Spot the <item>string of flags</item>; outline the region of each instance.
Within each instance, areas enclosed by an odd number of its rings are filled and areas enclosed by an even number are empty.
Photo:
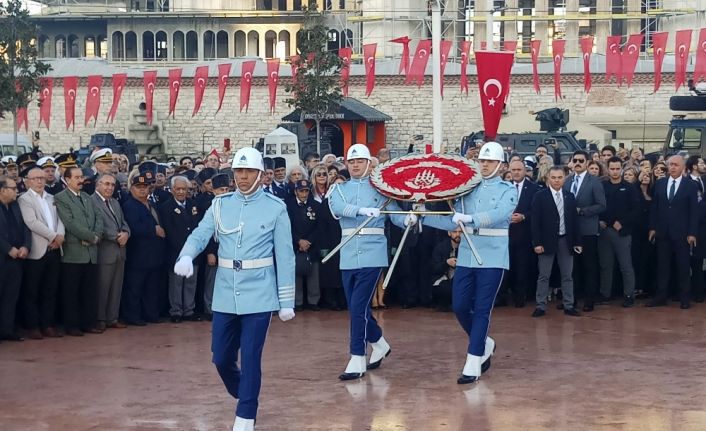
[[[628,35],[626,43],[621,47],[622,36],[608,36],[606,43],[606,81],[631,87],[643,40],[643,34]],[[53,88],[56,80],[61,79],[64,93],[65,125],[67,130],[75,128],[75,111],[79,80],[75,75],[61,78],[44,77],[40,80],[39,103],[39,125],[50,127]],[[389,41],[403,45],[398,74],[405,76],[405,84],[422,86],[432,48],[432,40],[424,39],[417,41],[414,53],[410,58],[410,38],[406,36]],[[506,86],[500,78],[501,90],[509,89],[509,69],[505,71],[507,53],[511,55],[510,69],[513,63],[518,41],[503,41],[502,51],[485,52],[485,42],[481,42],[480,50],[475,52],[479,81],[481,86],[481,63],[486,60],[493,73],[508,74]],[[687,67],[691,48],[692,29],[678,30],[675,35],[675,90],[686,84]],[[97,121],[102,100],[103,76],[91,75],[87,79],[84,125]],[[654,84],[653,91],[659,91],[668,36],[668,32],[657,32],[652,34]],[[377,43],[363,45],[362,50],[366,76],[365,94],[369,97],[375,88]],[[242,62],[240,81],[240,111],[248,110],[256,60]],[[198,66],[194,75],[194,103],[192,118],[200,111],[204,94],[209,81],[209,66]],[[561,68],[567,41],[558,39],[551,42],[554,68],[554,93],[557,100],[561,98]],[[168,71],[169,115],[174,117],[182,84],[182,68],[173,68]],[[275,110],[280,68],[280,59],[271,59],[266,61],[270,112]],[[143,82],[147,124],[152,124],[154,94],[157,82],[157,71],[144,71]],[[699,32],[693,76],[694,81],[706,80],[706,27]],[[579,40],[583,61],[585,93],[591,92],[592,80],[590,63],[594,42],[593,36],[585,36]],[[112,102],[106,122],[114,122],[127,79],[127,73],[112,74]],[[458,45],[461,61],[460,92],[468,94],[468,67],[472,46],[472,41],[461,40]],[[343,63],[340,75],[342,95],[348,97],[352,49],[347,47],[339,50],[338,54]],[[221,110],[231,76],[231,63],[218,64],[218,105],[217,112]],[[530,47],[534,90],[538,95],[541,91],[538,69],[541,40],[531,40]],[[453,44],[451,40],[441,40],[441,55],[442,97],[444,92],[443,76]],[[23,108],[17,111],[17,127],[28,129],[27,108]],[[296,81],[298,71],[296,55],[291,60],[292,80]],[[503,61],[488,56],[502,54]]]

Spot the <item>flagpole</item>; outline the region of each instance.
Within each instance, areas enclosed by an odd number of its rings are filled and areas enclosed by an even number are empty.
[[[440,153],[442,144],[442,125],[443,121],[442,114],[441,83],[440,69],[441,63],[441,0],[434,0],[432,3],[432,73],[433,83],[432,87],[433,93],[432,115],[433,123],[433,153]]]

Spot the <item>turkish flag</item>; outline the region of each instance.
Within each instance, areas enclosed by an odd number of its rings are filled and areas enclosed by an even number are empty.
[[[510,51],[514,53],[516,50],[518,42],[516,41],[510,41],[507,40],[503,41],[503,50],[508,51]]]
[[[198,113],[201,109],[201,102],[203,102],[203,96],[206,91],[206,87],[208,84],[208,66],[199,66],[194,73],[194,110],[190,112],[192,117]]]
[[[279,83],[279,76],[280,60],[277,58],[267,60],[268,84],[269,94],[270,112],[274,114],[276,103],[277,88]]]
[[[432,40],[425,39],[427,40],[420,40],[417,45],[415,54],[404,84],[408,84],[415,80],[420,88],[423,83],[425,71],[431,51],[432,45]]]
[[[86,103],[85,122],[84,126],[86,126],[92,117],[94,121],[94,128],[100,108],[101,98],[101,90],[103,81],[103,77],[100,75],[92,75],[87,77],[87,85],[88,87]]]
[[[460,80],[461,92],[465,92],[468,96],[468,82],[467,69],[471,47],[472,42],[470,41],[463,40],[460,42],[461,60],[461,71]]]
[[[514,54],[510,52],[500,51],[477,51],[476,55],[477,73],[483,118],[484,126],[484,133],[486,140],[490,140],[495,139],[504,106],[504,101],[508,98],[510,87],[510,74],[514,59]]]
[[[292,85],[296,84],[296,78],[298,73],[299,67],[299,61],[300,57],[297,55],[290,57],[291,72],[292,78]]]
[[[584,90],[586,94],[590,91],[592,84],[592,78],[590,70],[590,59],[593,47],[594,42],[594,38],[591,36],[587,36],[580,39],[580,43],[583,55],[584,75]]]
[[[175,109],[181,87],[182,81],[182,68],[177,68],[169,70],[168,79],[170,96],[169,107],[169,111],[168,115],[172,115],[174,118]]]
[[[675,85],[677,90],[686,83],[686,70],[688,62],[692,32],[692,29],[680,30],[676,32],[675,45]]]
[[[43,121],[48,130],[49,129],[51,112],[51,107],[53,91],[53,78],[48,77],[40,78],[39,106],[40,104],[39,113],[39,126]]]
[[[663,62],[665,54],[668,37],[668,32],[658,32],[652,34],[653,53],[654,63],[654,92],[656,93],[659,89],[661,85],[662,69]]]
[[[448,60],[449,54],[453,44],[452,40],[441,40],[440,45],[441,56],[440,63],[441,89],[440,87],[442,99],[444,92],[444,78],[445,68]]]
[[[148,125],[152,125],[153,115],[153,101],[154,93],[156,85],[157,73],[156,71],[144,71],[143,74],[143,81],[145,98],[146,110],[146,119]]]
[[[122,73],[120,74],[115,74],[112,76],[113,98],[111,107],[107,118],[107,122],[113,122],[115,118],[121,97],[122,92],[126,84],[127,80],[127,74]]]
[[[614,75],[619,86],[622,86],[622,67],[621,65],[622,61],[620,49],[620,44],[622,36],[608,36],[607,39],[606,62],[606,82],[609,83]]]
[[[534,89],[537,94],[540,94],[540,84],[538,72],[538,61],[541,43],[541,40],[531,40],[530,44],[531,48],[531,56],[533,76],[533,83]]]
[[[240,113],[245,108],[247,113],[249,105],[251,89],[253,78],[254,69],[256,65],[256,61],[246,61],[242,63],[241,72],[240,95]]]
[[[552,40],[552,46],[554,69],[554,78],[555,96],[555,100],[562,99],[561,88],[561,67],[565,50],[565,46],[566,40]]]
[[[403,44],[403,51],[401,57],[399,71],[398,73],[402,73],[404,70],[404,74],[407,75],[410,66],[409,61],[409,44],[411,40],[408,36],[405,36],[390,40],[390,42]]]
[[[231,63],[218,65],[218,78],[219,96],[219,100],[217,112],[221,109],[227,87],[230,73],[231,69]]]
[[[343,47],[345,48],[340,48],[338,53],[340,58],[342,59],[341,78],[341,87],[342,93],[344,97],[348,97],[349,91],[349,86],[350,68],[352,53],[352,47]]]
[[[365,64],[366,76],[366,96],[369,97],[373,90],[375,85],[375,75],[376,55],[377,43],[363,45],[363,52]]]
[[[694,82],[697,83],[703,78],[706,78],[706,28],[700,29],[698,44],[696,48],[696,58],[693,77]]]
[[[65,122],[67,131],[71,127],[75,130],[75,106],[77,93],[77,89],[79,78],[75,76],[70,76],[68,77],[64,77],[63,81],[65,105]]]
[[[26,107],[19,107],[17,110],[16,118],[17,128],[18,130],[22,128],[23,124],[26,132],[28,132],[28,111]]]
[[[639,58],[640,48],[643,38],[643,34],[634,34],[629,36],[628,41],[622,52],[621,67],[621,76],[625,78],[628,88],[631,86],[636,66]]]

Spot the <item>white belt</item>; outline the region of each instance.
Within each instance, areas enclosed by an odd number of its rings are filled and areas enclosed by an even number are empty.
[[[384,228],[363,228],[356,234],[361,235],[384,235],[385,233]],[[355,232],[356,228],[351,228],[349,229],[342,229],[342,236],[350,236]]]
[[[502,229],[480,228],[476,228],[474,229],[468,229],[468,233],[473,235],[480,236],[503,237],[508,236],[509,230],[507,229]]]
[[[256,269],[268,267],[273,265],[274,261],[273,257],[264,258],[260,259],[244,260],[235,260],[218,257],[218,266],[223,268],[232,269],[238,271],[243,270]]]

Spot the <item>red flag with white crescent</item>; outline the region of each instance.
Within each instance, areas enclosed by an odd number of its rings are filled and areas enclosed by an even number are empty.
[[[20,130],[24,124],[25,132],[28,132],[28,111],[26,107],[22,108],[18,108],[17,111],[17,129]]]
[[[453,43],[451,40],[441,40],[440,45],[441,57],[440,62],[441,89],[440,87],[442,99],[444,92],[444,79],[445,69],[448,59]]]
[[[277,88],[279,83],[279,76],[280,60],[277,58],[267,60],[268,84],[269,94],[270,112],[274,114],[276,103]]]
[[[538,61],[540,50],[541,44],[541,40],[531,40],[530,44],[531,48],[531,55],[533,78],[533,83],[534,89],[537,94],[540,94],[540,84],[538,70]]]
[[[508,97],[510,89],[510,75],[515,55],[511,52],[501,51],[477,51],[476,55],[477,73],[483,118],[485,139],[495,139],[504,106],[504,102]]]
[[[85,122],[85,127],[92,117],[94,121],[94,127],[97,120],[101,102],[101,93],[103,78],[101,75],[92,75],[87,77],[87,85],[88,87],[86,103]]]
[[[39,125],[41,126],[43,121],[48,130],[49,129],[51,114],[51,109],[53,90],[53,78],[48,77],[40,78],[40,83],[39,102],[40,106],[39,111]]]
[[[629,36],[628,41],[624,48],[623,48],[621,64],[621,74],[626,81],[628,88],[631,86],[636,66],[639,58],[640,48],[643,38],[643,34],[634,34]]]
[[[606,82],[610,83],[612,75],[616,77],[616,81],[620,87],[622,84],[622,58],[620,48],[622,36],[608,36],[607,39],[606,62]]]
[[[170,69],[168,75],[168,79],[170,96],[169,107],[169,111],[168,115],[172,115],[174,118],[175,109],[181,87],[182,81],[182,68],[176,68],[174,69]]]
[[[300,56],[296,55],[290,57],[291,72],[292,78],[292,84],[296,84],[296,80],[299,68],[299,57]]]
[[[249,105],[251,89],[253,78],[254,70],[256,65],[256,61],[246,61],[242,63],[241,73],[240,96],[240,113],[245,108],[247,113]]]
[[[200,110],[203,98],[208,81],[209,67],[207,66],[200,66],[196,68],[194,78],[193,84],[194,90],[194,107],[192,113],[192,117],[196,115]],[[220,104],[219,107],[220,110]]]
[[[686,30],[680,30],[676,32],[675,45],[675,86],[677,90],[686,83],[686,70],[688,62],[692,32],[691,28]]]
[[[229,77],[231,69],[231,63],[227,63],[225,64],[218,64],[218,79],[219,97],[218,108],[216,112],[220,112],[228,84]]]
[[[146,110],[146,119],[148,125],[152,125],[153,115],[153,102],[155,87],[156,87],[157,73],[156,71],[144,71],[143,76],[143,81],[145,98]]]
[[[516,41],[510,41],[507,40],[503,41],[503,50],[508,51],[510,51],[514,53],[516,50],[518,42]]]
[[[472,42],[470,41],[462,40],[460,44],[461,58],[461,66],[460,85],[462,94],[464,91],[468,96],[468,81],[467,70]]]
[[[561,89],[561,67],[565,50],[565,46],[566,40],[552,40],[552,46],[554,69],[554,78],[555,96],[555,100],[558,100],[562,98]]]
[[[587,36],[580,39],[580,43],[582,51],[584,71],[584,90],[586,94],[590,91],[592,84],[592,78],[590,70],[590,59],[593,47],[594,42],[594,38],[591,36]]]
[[[343,47],[345,48],[340,48],[338,53],[340,58],[342,59],[341,78],[341,87],[342,93],[344,97],[348,97],[349,89],[350,66],[351,62],[352,54],[352,47]]]
[[[406,77],[405,84],[409,84],[414,80],[420,88],[424,81],[424,76],[431,51],[432,45],[432,41],[427,39],[425,40],[420,40],[417,45],[414,58],[409,69],[409,72]]]
[[[403,44],[403,49],[401,57],[399,70],[398,74],[404,73],[406,76],[408,72],[410,64],[409,63],[409,44],[411,40],[408,36],[401,37],[390,40],[390,42]]]
[[[112,76],[113,98],[111,107],[107,118],[107,122],[113,122],[115,118],[121,97],[123,89],[125,88],[127,81],[127,74],[123,73],[119,74],[115,74]]]
[[[668,36],[668,32],[657,32],[652,35],[654,66],[654,88],[653,92],[657,92],[661,86],[662,68],[663,62],[665,55]]]
[[[366,96],[369,97],[373,90],[375,85],[375,70],[377,43],[373,43],[364,45],[363,46],[363,52],[365,64],[366,78]]]
[[[64,88],[65,110],[65,122],[67,131],[71,127],[75,128],[75,106],[77,93],[77,89],[79,78],[75,76],[71,76],[67,77],[64,77],[63,82]]]
[[[700,30],[698,43],[696,50],[696,57],[693,78],[694,82],[697,83],[703,78],[706,79],[706,28],[703,28]]]

